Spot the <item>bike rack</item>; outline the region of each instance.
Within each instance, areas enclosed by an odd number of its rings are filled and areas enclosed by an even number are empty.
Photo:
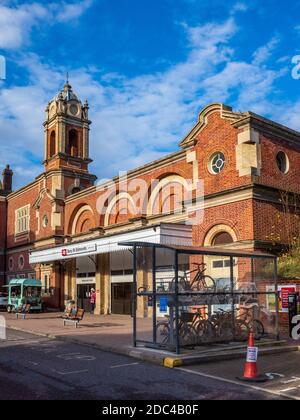
[[[182,310],[184,302],[202,301],[207,310],[208,323],[213,329],[212,316],[215,320],[215,302],[220,302],[219,307],[227,303],[227,322],[230,314],[232,329],[232,341],[239,338],[236,334],[241,324],[236,315],[237,309],[243,299],[247,302],[252,300],[261,301],[265,298],[274,302],[275,325],[272,333],[276,339],[280,340],[279,315],[279,303],[277,265],[277,258],[273,255],[255,252],[203,247],[193,247],[171,246],[152,243],[138,242],[128,242],[118,244],[132,249],[133,259],[133,289],[132,304],[133,326],[133,346],[142,345],[158,349],[163,348],[180,354],[183,347],[187,346],[182,337],[182,329],[188,330],[181,318]],[[226,289],[204,290],[181,290],[182,285],[179,259],[183,256],[187,257],[191,266],[191,258],[199,257],[203,259],[207,257],[225,257],[230,261],[229,270],[230,284]],[[157,261],[159,254],[163,250],[167,250],[172,255],[173,263],[174,280],[168,290],[163,290],[164,286],[157,282]],[[152,318],[152,333],[150,339],[139,339],[137,330],[138,316],[138,299],[148,302],[148,311],[146,315]],[[241,259],[248,268],[247,276],[250,280],[251,287],[238,289],[237,285],[243,282],[235,279],[235,272],[236,262]],[[156,309],[158,304],[163,300],[168,300],[169,318],[164,321],[160,320]],[[139,281],[139,272],[144,271],[151,274],[152,279],[151,284],[146,286]],[[163,328],[165,324],[167,343],[160,343],[157,335],[158,325]],[[260,280],[264,290],[250,288],[258,284],[257,277],[265,275],[267,279]],[[147,252],[147,258],[140,261],[139,254],[143,251]],[[259,261],[266,261],[262,265],[263,269],[259,273]],[[267,281],[272,290],[266,288]],[[203,345],[210,341],[203,339]],[[267,275],[263,270],[268,267]],[[218,341],[222,343],[222,335]],[[252,319],[252,326],[256,320]],[[217,338],[214,342],[218,342]]]

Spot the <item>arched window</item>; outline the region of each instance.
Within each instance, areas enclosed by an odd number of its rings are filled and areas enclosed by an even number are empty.
[[[50,136],[49,147],[49,158],[52,158],[56,153],[56,135],[55,131],[52,131]]]
[[[233,243],[234,241],[230,234],[226,232],[218,232],[214,237],[212,241],[212,246],[218,246],[227,245]]]
[[[72,129],[69,133],[69,148],[68,152],[71,156],[76,157],[78,157],[79,150],[78,149],[78,133],[77,131]]]

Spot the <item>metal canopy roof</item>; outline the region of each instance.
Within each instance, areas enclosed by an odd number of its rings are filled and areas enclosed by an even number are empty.
[[[42,284],[40,280],[35,279],[31,279],[25,278],[27,279],[14,279],[10,280],[9,284],[4,287],[18,286],[33,287],[42,287]]]
[[[231,250],[227,248],[205,247],[193,247],[168,245],[164,245],[155,243],[139,242],[124,242],[118,244],[121,246],[132,247],[136,247],[141,248],[146,247],[166,249],[172,250],[182,254],[207,255],[214,256],[231,257],[260,258],[277,259],[277,257],[271,254],[254,251],[240,250]]]

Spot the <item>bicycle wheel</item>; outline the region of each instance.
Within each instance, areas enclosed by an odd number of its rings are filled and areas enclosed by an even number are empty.
[[[250,328],[253,332],[256,340],[260,340],[265,335],[265,331],[264,326],[261,321],[257,320],[253,320],[250,324]]]
[[[250,329],[248,324],[244,321],[240,320],[236,320],[235,323],[235,338],[242,341],[247,341],[249,335]]]
[[[201,291],[215,293],[216,291],[216,285],[215,281],[212,277],[204,275],[198,282],[197,287],[198,291]]]
[[[189,290],[190,288],[189,284],[185,278],[184,277],[180,277],[178,280],[178,290],[179,292],[183,292]],[[175,277],[171,282],[170,284],[169,291],[175,293],[175,281],[176,283]]]
[[[194,326],[195,332],[196,330],[196,335],[197,343],[200,344],[204,344],[210,341],[214,338],[215,338],[215,329],[213,324],[207,320],[199,320]]]
[[[156,326],[156,329],[157,343],[162,345],[169,344],[170,340],[170,326],[168,322],[164,321],[160,321]]]
[[[179,329],[179,341],[181,346],[193,346],[197,344],[197,334],[195,328],[191,325],[184,323]]]

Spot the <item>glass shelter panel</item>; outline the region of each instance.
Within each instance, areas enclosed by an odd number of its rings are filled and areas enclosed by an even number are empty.
[[[246,342],[250,332],[254,333],[256,340],[266,340],[270,338],[278,338],[279,329],[278,314],[278,301],[276,267],[276,258],[253,253],[227,251],[208,249],[165,247],[153,244],[134,247],[135,288],[133,309],[135,344],[142,343],[146,346],[180,352],[185,348],[189,349],[197,347],[223,343]]]

